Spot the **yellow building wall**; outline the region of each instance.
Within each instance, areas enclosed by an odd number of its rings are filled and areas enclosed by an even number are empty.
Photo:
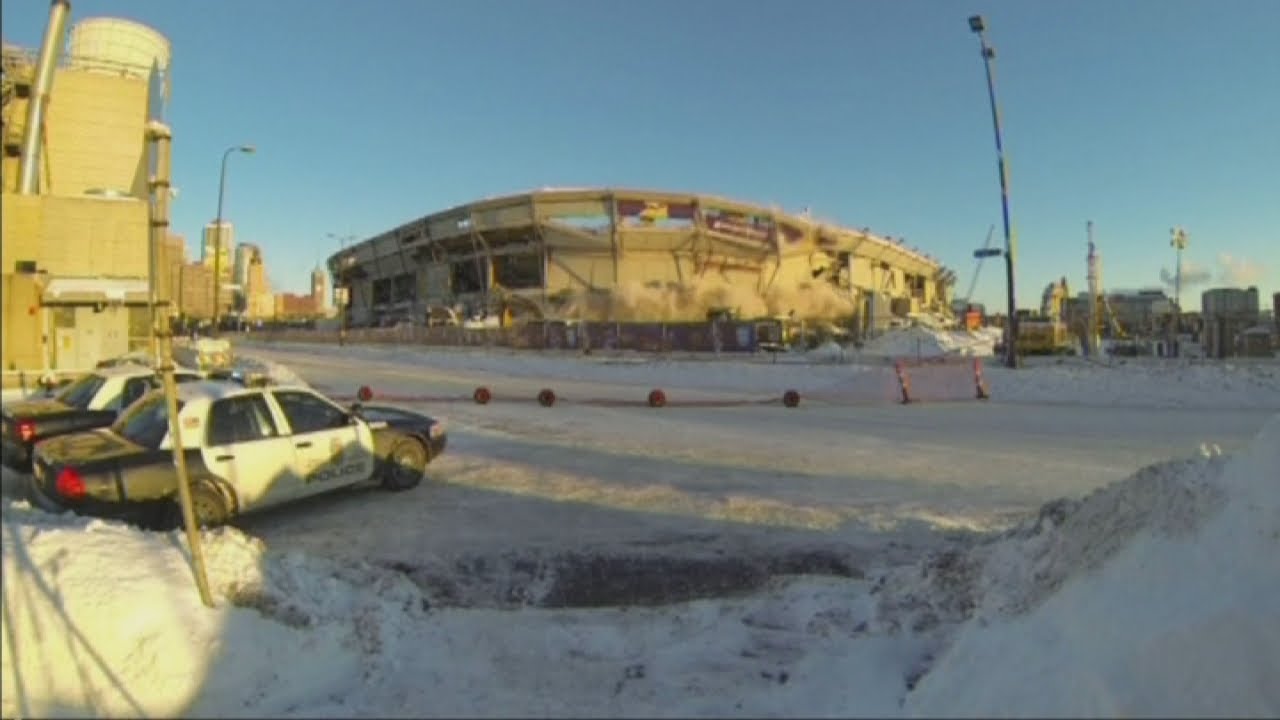
[[[4,370],[41,368],[44,364],[44,351],[42,325],[44,318],[43,311],[38,309],[39,288],[36,284],[36,275],[17,275],[5,272],[0,279],[0,316],[4,320],[3,336],[0,340]],[[33,314],[31,308],[37,308]]]
[[[146,202],[139,200],[106,200],[49,196],[21,196],[5,192],[3,196],[0,255],[6,272],[13,272],[15,262],[34,260],[40,269],[54,276],[74,276],[147,277],[149,272],[148,251],[148,210]]]
[[[0,199],[0,258],[3,262],[3,273],[15,272],[15,265],[21,261],[34,261],[42,265],[41,231],[43,202],[40,196],[19,196],[4,192]]]
[[[144,133],[147,111],[148,87],[144,80],[61,68],[56,74],[47,117],[47,147],[49,166],[47,176],[42,166],[42,188],[55,195],[78,196],[91,189],[123,190],[137,197],[146,197],[148,173]]]
[[[580,252],[572,254],[558,253],[552,250],[547,261],[546,289],[549,294],[564,290],[610,289],[616,284],[614,272],[614,261],[610,254],[585,254]]]

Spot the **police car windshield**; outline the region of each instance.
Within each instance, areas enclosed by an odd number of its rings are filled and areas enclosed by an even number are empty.
[[[166,404],[163,392],[155,392],[150,397],[145,398],[129,408],[112,426],[113,431],[125,439],[142,447],[150,449],[158,449],[169,430]],[[183,406],[179,400],[179,410]]]
[[[86,410],[94,397],[105,382],[105,378],[100,375],[90,373],[77,380],[62,390],[54,399],[64,404],[77,409]]]

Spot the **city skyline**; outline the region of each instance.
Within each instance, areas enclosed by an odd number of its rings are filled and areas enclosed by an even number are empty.
[[[306,294],[309,270],[338,248],[337,236],[369,237],[390,226],[470,200],[546,186],[666,187],[772,205],[897,237],[939,258],[957,274],[956,294],[964,294],[987,228],[1001,221],[989,112],[977,42],[964,23],[972,7],[817,2],[753,6],[750,23],[724,21],[743,14],[727,1],[665,6],[683,19],[657,33],[627,22],[624,9],[551,0],[536,6],[515,4],[495,20],[483,8],[442,4],[228,3],[179,7],[151,0],[78,1],[76,18],[124,14],[169,36],[175,48],[175,93],[167,116],[175,130],[175,228],[191,237],[215,213],[219,157],[225,148],[251,142],[258,152],[231,162],[223,215],[273,259],[280,289]],[[1182,268],[1183,305],[1206,287],[1257,285],[1264,296],[1280,289],[1280,209],[1268,198],[1280,184],[1280,145],[1268,120],[1280,113],[1280,99],[1258,89],[1258,80],[1280,73],[1280,57],[1265,30],[1280,21],[1280,6],[1263,0],[1234,2],[1210,13],[1191,0],[1074,3],[1070,7],[996,0],[981,7],[998,56],[1000,98],[1009,156],[1013,223],[1019,241],[1018,306],[1034,307],[1044,286],[1064,274],[1075,287],[1085,285],[1086,221],[1093,220],[1107,288],[1171,287],[1175,269],[1169,229],[1184,226],[1191,237]],[[6,40],[37,46],[46,21],[41,4],[6,3],[2,9]],[[361,131],[347,115],[327,113],[336,88],[350,107],[378,108],[378,132]],[[974,296],[989,307],[1003,306],[1003,274],[988,262]],[[744,57],[739,49],[766,25],[788,50]],[[375,59],[382,71],[372,75],[323,49],[346,46],[350,57]],[[420,44],[414,27],[462,28]],[[250,103],[243,100],[250,88],[288,88]],[[227,56],[222,37],[240,37],[244,51]],[[482,55],[466,52],[478,42],[500,49]],[[209,123],[211,108],[238,108]],[[847,28],[869,29],[850,44]]]

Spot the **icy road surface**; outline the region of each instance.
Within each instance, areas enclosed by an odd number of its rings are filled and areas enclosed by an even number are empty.
[[[245,345],[243,351],[287,365],[318,389],[349,396],[362,383],[383,394],[466,397],[479,384],[489,385],[498,399],[486,407],[463,402],[405,404],[446,419],[450,432],[450,448],[427,471],[430,481],[407,495],[358,490],[315,499],[236,523],[274,546],[416,566],[457,563],[459,559],[514,553],[661,548],[687,553],[787,546],[839,547],[844,553],[939,542],[938,530],[984,530],[1006,526],[1017,515],[1055,498],[1081,495],[1159,460],[1192,454],[1204,443],[1230,451],[1250,440],[1273,411],[1229,409],[1154,409],[970,402],[842,405],[807,401],[795,410],[777,404],[733,407],[618,407],[572,404],[572,398],[643,399],[649,388],[619,375],[619,382],[566,380],[563,368],[551,378],[535,376],[539,366],[509,355],[507,374],[458,366],[432,367],[430,356],[398,361],[364,348],[345,358],[336,351]],[[770,389],[744,394],[723,389],[713,391],[671,390],[669,397],[759,398]],[[541,387],[551,387],[566,401],[546,409],[530,401]],[[726,361],[722,371],[728,376],[743,370]]]

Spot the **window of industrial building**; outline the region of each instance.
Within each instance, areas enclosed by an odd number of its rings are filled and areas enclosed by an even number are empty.
[[[484,260],[471,259],[452,263],[450,279],[453,293],[458,294],[482,292],[485,288],[482,272]]]
[[[922,275],[909,275],[906,276],[906,281],[909,289],[912,296],[918,298],[924,298],[925,292],[926,278]]]
[[[416,298],[416,289],[415,276],[410,273],[394,276],[392,284],[391,299],[392,303],[407,302],[413,302]]]
[[[128,324],[129,328],[128,347],[131,352],[149,347],[150,335],[150,309],[145,306],[129,306],[128,311]]]
[[[544,283],[543,272],[543,261],[540,253],[524,253],[520,254],[495,256],[492,258],[494,283],[512,289],[533,288],[542,287]]]
[[[372,301],[374,305],[386,304],[391,302],[392,291],[391,278],[383,278],[372,281]]]
[[[55,306],[51,308],[53,324],[55,328],[64,328],[71,329],[76,327],[76,323],[75,308],[70,306]]]

